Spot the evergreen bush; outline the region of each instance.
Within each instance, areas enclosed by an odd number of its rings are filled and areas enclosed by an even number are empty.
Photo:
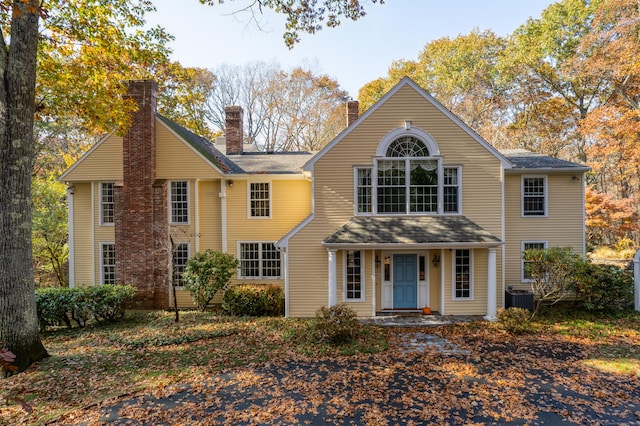
[[[226,314],[237,316],[279,316],[284,314],[284,296],[282,288],[276,285],[250,284],[243,284],[228,288],[223,295],[222,307]]]

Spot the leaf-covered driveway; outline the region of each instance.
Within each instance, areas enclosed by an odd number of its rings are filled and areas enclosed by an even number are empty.
[[[556,335],[509,337],[487,333],[472,333],[457,328],[442,327],[426,330],[389,330],[390,349],[378,354],[326,359],[297,358],[226,370],[221,374],[192,381],[178,386],[159,389],[153,394],[144,394],[106,402],[102,406],[90,407],[51,424],[131,424],[136,425],[221,424],[475,424],[637,424],[640,420],[640,374],[623,375],[606,373],[585,365],[584,361],[595,349],[585,340]],[[447,345],[418,345],[421,350],[411,350],[406,341],[419,342],[424,333],[435,334],[446,339]]]

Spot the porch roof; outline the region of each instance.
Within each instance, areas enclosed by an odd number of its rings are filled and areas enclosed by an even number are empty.
[[[502,245],[502,241],[466,217],[462,216],[355,216],[323,241],[323,245],[329,248],[396,248],[421,246],[427,248],[478,247],[496,247]]]

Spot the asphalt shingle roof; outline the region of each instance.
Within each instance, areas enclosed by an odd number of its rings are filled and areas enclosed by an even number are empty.
[[[242,173],[242,169],[232,162],[218,150],[215,147],[212,143],[205,138],[199,136],[171,120],[157,113],[157,117],[174,131],[206,158],[225,173]]]
[[[522,149],[509,149],[500,151],[513,165],[515,169],[559,169],[583,170],[585,171],[590,169],[582,164],[567,161],[553,157],[537,153]]]
[[[225,155],[212,143],[205,138],[199,136],[164,116],[157,114],[158,118],[212,163],[222,170],[225,174],[278,174],[301,173],[303,165],[312,157],[314,153],[302,152],[287,152],[271,153],[247,152],[241,155]]]
[[[460,243],[478,244],[489,246],[497,246],[501,244],[501,240],[464,216],[355,216],[335,232],[324,240],[324,245],[409,245],[428,244],[435,245],[439,244],[446,245]]]
[[[292,173],[298,174],[302,172],[302,167],[314,154],[306,152],[285,152],[271,153],[247,152],[241,155],[228,155],[229,160],[233,162],[246,173],[252,174],[269,173],[287,174]]]

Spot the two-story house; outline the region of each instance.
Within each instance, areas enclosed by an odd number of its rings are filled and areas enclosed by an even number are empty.
[[[140,103],[131,128],[122,138],[111,133],[59,178],[69,184],[70,273],[72,285],[98,285],[105,282],[134,283],[149,307],[163,307],[172,304],[170,286],[176,284],[179,306],[193,306],[190,298],[180,285],[180,274],[189,255],[210,248],[235,254],[241,263],[233,282],[269,282],[284,286],[287,316],[313,316],[320,306],[346,302],[362,316],[372,316],[384,311],[413,310],[428,306],[442,314],[484,315],[493,319],[507,287],[527,288],[529,279],[521,253],[530,248],[562,246],[584,254],[584,166],[522,150],[499,152],[410,79],[406,77],[359,118],[356,103],[348,103],[348,127],[317,154],[303,153],[258,153],[243,145],[241,108],[227,108],[226,146],[214,145],[155,113],[155,85],[148,81],[130,82],[130,94]]]

